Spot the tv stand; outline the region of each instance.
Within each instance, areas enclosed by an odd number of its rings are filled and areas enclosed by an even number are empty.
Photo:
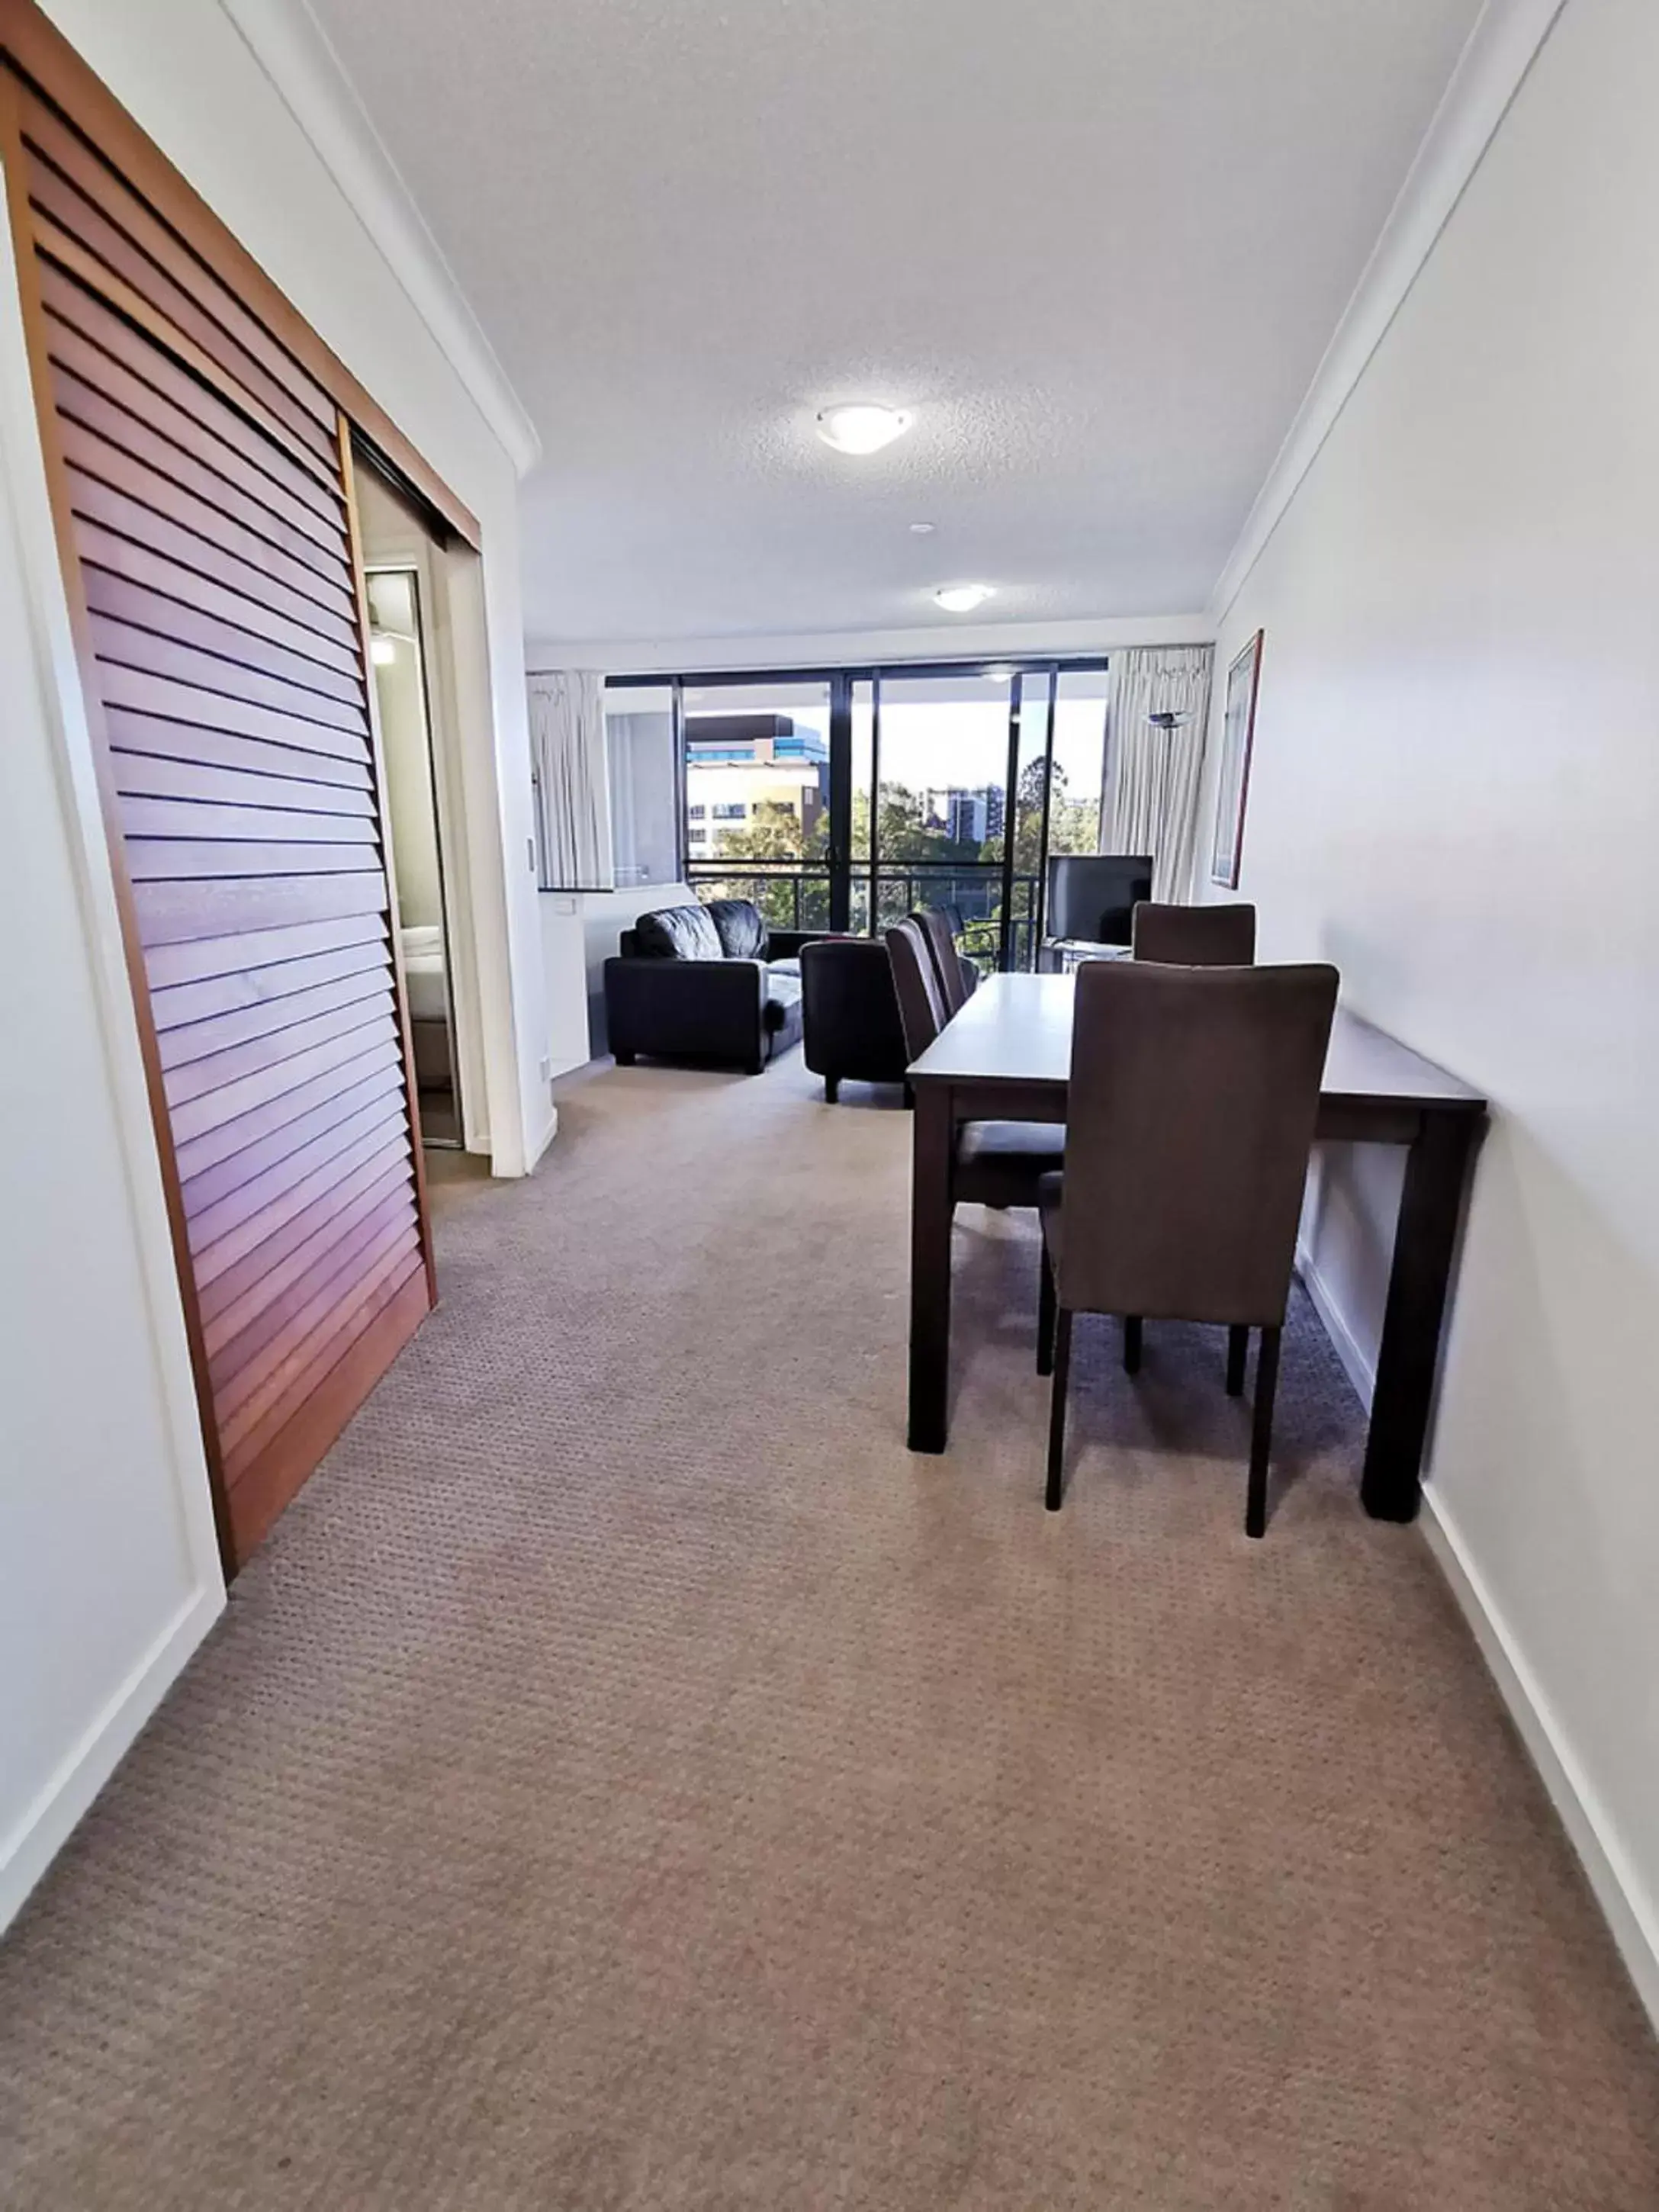
[[[1085,963],[1096,960],[1119,960],[1131,958],[1131,947],[1127,945],[1109,944],[1078,939],[1046,939],[1041,946],[1038,961],[1038,972],[1054,974],[1068,974]]]

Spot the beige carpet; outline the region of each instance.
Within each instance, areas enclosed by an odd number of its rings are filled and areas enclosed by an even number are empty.
[[[1149,1328],[1145,1372],[1129,1384],[1102,1323],[1085,1329],[1067,1509],[1040,1510],[1043,1391],[1030,1364],[1036,1258],[1027,1223],[969,1210],[959,1230],[958,1387],[950,1454],[921,1462],[902,1448],[908,1121],[863,1094],[826,1109],[795,1057],[760,1080],[637,1068],[573,1086],[556,1152],[528,1187],[446,1181],[437,1191],[445,1304],[236,1589],[230,1610],[0,1954],[0,2202],[32,2208],[316,2208],[319,2212],[983,2208],[1651,2212],[1659,2203],[1659,2062],[1577,1873],[1417,1533],[1370,1525],[1356,1505],[1357,1411],[1305,1309],[1287,1340],[1275,1518],[1262,1546],[1241,1534],[1247,1409],[1224,1399],[1219,1333]]]

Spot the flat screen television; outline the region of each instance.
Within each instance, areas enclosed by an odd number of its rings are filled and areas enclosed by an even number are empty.
[[[1134,904],[1152,896],[1153,862],[1150,857],[1116,855],[1072,855],[1050,858],[1044,932],[1046,938],[1124,946],[1131,942],[1131,920]]]

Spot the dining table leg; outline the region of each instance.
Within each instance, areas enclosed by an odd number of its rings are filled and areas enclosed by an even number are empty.
[[[942,1453],[946,1443],[949,1364],[952,1203],[951,1171],[954,1130],[951,1095],[946,1085],[925,1084],[915,1086],[913,1117],[913,1151],[908,1447],[917,1452]]]
[[[1372,1518],[1402,1522],[1413,1520],[1419,1509],[1421,1474],[1437,1368],[1443,1325],[1465,1192],[1479,1122],[1470,1115],[1427,1112],[1409,1149],[1379,1348],[1361,1487],[1362,1504]]]

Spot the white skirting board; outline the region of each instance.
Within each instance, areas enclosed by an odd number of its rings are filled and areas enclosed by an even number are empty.
[[[1369,1411],[1375,1386],[1374,1364],[1350,1328],[1346,1320],[1331,1296],[1305,1245],[1297,1247],[1296,1269],[1335,1352],[1363,1406]]]
[[[1642,1887],[1528,1662],[1521,1653],[1453,1518],[1440,1504],[1430,1483],[1423,1489],[1422,1532],[1482,1653],[1486,1664],[1582,1865],[1641,2002],[1659,2032],[1659,1922],[1644,1899]],[[1369,1407],[1375,1382],[1374,1364],[1352,1334],[1304,1247],[1297,1255],[1297,1271],[1328,1338],[1363,1404]]]
[[[9,1923],[74,1830],[225,1607],[222,1588],[199,1589],[185,1604],[75,1747],[9,1838],[0,1845],[0,1929]]]
[[[554,1142],[556,1137],[559,1123],[558,1108],[555,1107],[550,1109],[548,1120],[533,1146],[528,1164],[529,1169],[532,1170]]]
[[[1659,1926],[1644,1903],[1640,1885],[1607,1821],[1597,1795],[1581,1769],[1526,1661],[1516,1647],[1469,1555],[1453,1517],[1439,1505],[1431,1486],[1424,1491],[1423,1532],[1469,1625],[1495,1683],[1582,1864],[1642,2003],[1659,2031]]]

